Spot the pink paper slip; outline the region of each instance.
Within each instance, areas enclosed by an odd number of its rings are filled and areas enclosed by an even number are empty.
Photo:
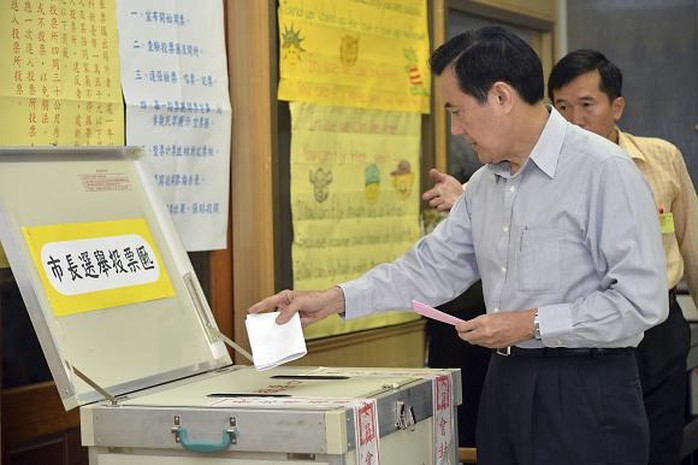
[[[432,319],[449,324],[454,325],[458,323],[465,321],[449,314],[440,311],[432,307],[412,299],[412,309],[417,313],[428,318]]]

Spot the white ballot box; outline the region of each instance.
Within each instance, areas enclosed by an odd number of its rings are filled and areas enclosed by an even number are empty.
[[[459,370],[279,366],[265,371],[233,364],[194,272],[139,149],[120,147],[78,148],[0,148],[0,237],[65,408],[80,408],[81,435],[92,465],[156,465],[160,464],[259,465],[359,464],[364,465],[457,464],[456,406],[462,402]]]

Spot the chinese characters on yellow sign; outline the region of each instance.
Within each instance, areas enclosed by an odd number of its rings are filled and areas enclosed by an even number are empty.
[[[63,316],[174,296],[174,292],[163,262],[146,222],[143,218],[123,220],[24,227],[22,231],[45,290],[53,312],[57,316]]]
[[[5,120],[0,127],[0,145],[123,145],[123,108],[119,79],[118,50],[114,0],[7,0],[0,3],[0,48],[5,52],[0,55],[0,108]]]

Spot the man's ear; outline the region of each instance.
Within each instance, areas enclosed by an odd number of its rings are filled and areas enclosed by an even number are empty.
[[[508,83],[501,81],[497,81],[492,86],[490,90],[490,94],[494,104],[506,112],[510,111],[514,102],[514,90]]]
[[[613,100],[611,104],[614,121],[617,123],[621,118],[625,107],[625,102],[624,97],[620,96]]]

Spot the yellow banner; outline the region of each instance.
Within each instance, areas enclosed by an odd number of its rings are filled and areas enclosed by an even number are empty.
[[[428,64],[429,46],[427,4],[426,0],[385,0],[377,1],[355,0],[281,0],[278,8],[280,72],[279,99],[364,108],[429,113],[431,80]]]
[[[161,257],[146,222],[143,218],[122,220],[23,227],[22,231],[55,316],[63,316],[174,296],[174,291]]]
[[[0,145],[33,146],[42,145],[124,145],[124,121],[119,72],[117,32],[114,0],[53,1],[45,0],[4,0],[0,4],[0,49],[0,108],[4,120],[0,128]]]
[[[420,236],[419,217],[420,198],[419,187],[420,114],[325,106],[296,102],[290,104],[292,119],[291,170],[291,193],[294,239],[292,247],[294,282],[295,289],[320,289],[355,278],[380,263],[392,260],[409,249]],[[343,323],[335,316],[305,329],[307,339],[398,323],[416,318],[413,313],[390,313]]]

